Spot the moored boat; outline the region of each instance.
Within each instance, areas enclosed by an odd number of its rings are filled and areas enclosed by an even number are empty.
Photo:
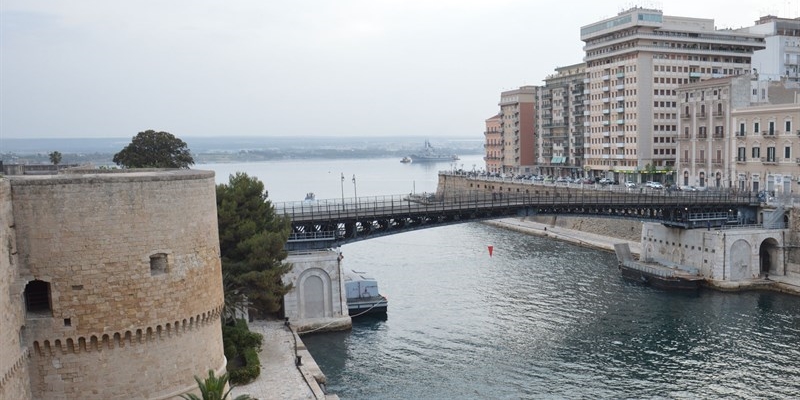
[[[388,305],[387,298],[379,293],[377,281],[363,272],[352,270],[345,270],[344,274],[346,298],[348,306],[349,316],[354,317],[365,315],[386,314]]]
[[[406,156],[407,157],[403,157],[400,162],[403,163],[411,163],[412,161],[412,159],[410,157]]]

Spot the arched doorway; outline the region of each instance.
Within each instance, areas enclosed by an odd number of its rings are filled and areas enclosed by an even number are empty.
[[[704,172],[700,172],[699,177],[699,185],[700,187],[704,187],[706,186],[705,179],[705,174]]]
[[[688,171],[684,171],[683,176],[683,185],[688,186],[689,184],[689,173]]]
[[[716,188],[720,188],[721,186],[721,174],[720,172],[716,172],[715,177],[715,186]]]
[[[759,272],[760,276],[768,277],[769,274],[777,274],[779,270],[779,264],[781,261],[779,244],[774,238],[768,238],[762,242],[759,248]]]

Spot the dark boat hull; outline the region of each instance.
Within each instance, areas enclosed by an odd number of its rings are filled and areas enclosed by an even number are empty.
[[[622,277],[629,280],[647,284],[654,287],[667,290],[698,290],[703,279],[697,278],[692,279],[688,278],[686,279],[678,277],[664,277],[652,274],[620,265],[619,269],[620,269]]]
[[[364,315],[369,315],[386,314],[388,307],[387,299],[382,296],[378,297],[369,298],[349,299],[347,300],[348,306],[348,312],[351,317],[356,317]]]

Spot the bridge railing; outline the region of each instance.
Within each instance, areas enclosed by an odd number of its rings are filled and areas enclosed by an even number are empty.
[[[630,193],[560,188],[556,189],[545,188],[524,193],[520,192],[487,192],[482,190],[464,191],[446,191],[437,195],[431,194],[413,195],[394,195],[279,203],[274,204],[277,213],[286,215],[292,219],[315,220],[353,219],[351,218],[399,215],[408,212],[441,212],[472,209],[479,210],[491,209],[496,207],[557,205],[594,207],[600,206],[649,205],[657,206],[662,205],[691,207],[701,205],[717,203],[751,205],[754,198],[748,194],[738,194],[726,192],[696,192],[673,195],[659,193],[639,192]]]

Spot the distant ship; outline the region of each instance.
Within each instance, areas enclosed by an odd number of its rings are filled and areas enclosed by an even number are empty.
[[[403,163],[410,163],[412,162],[411,158],[406,156],[407,157],[403,157],[400,162]]]
[[[455,155],[439,153],[426,139],[424,147],[420,153],[410,155],[411,160],[416,163],[423,162],[429,162],[452,161],[459,160],[459,156]]]

